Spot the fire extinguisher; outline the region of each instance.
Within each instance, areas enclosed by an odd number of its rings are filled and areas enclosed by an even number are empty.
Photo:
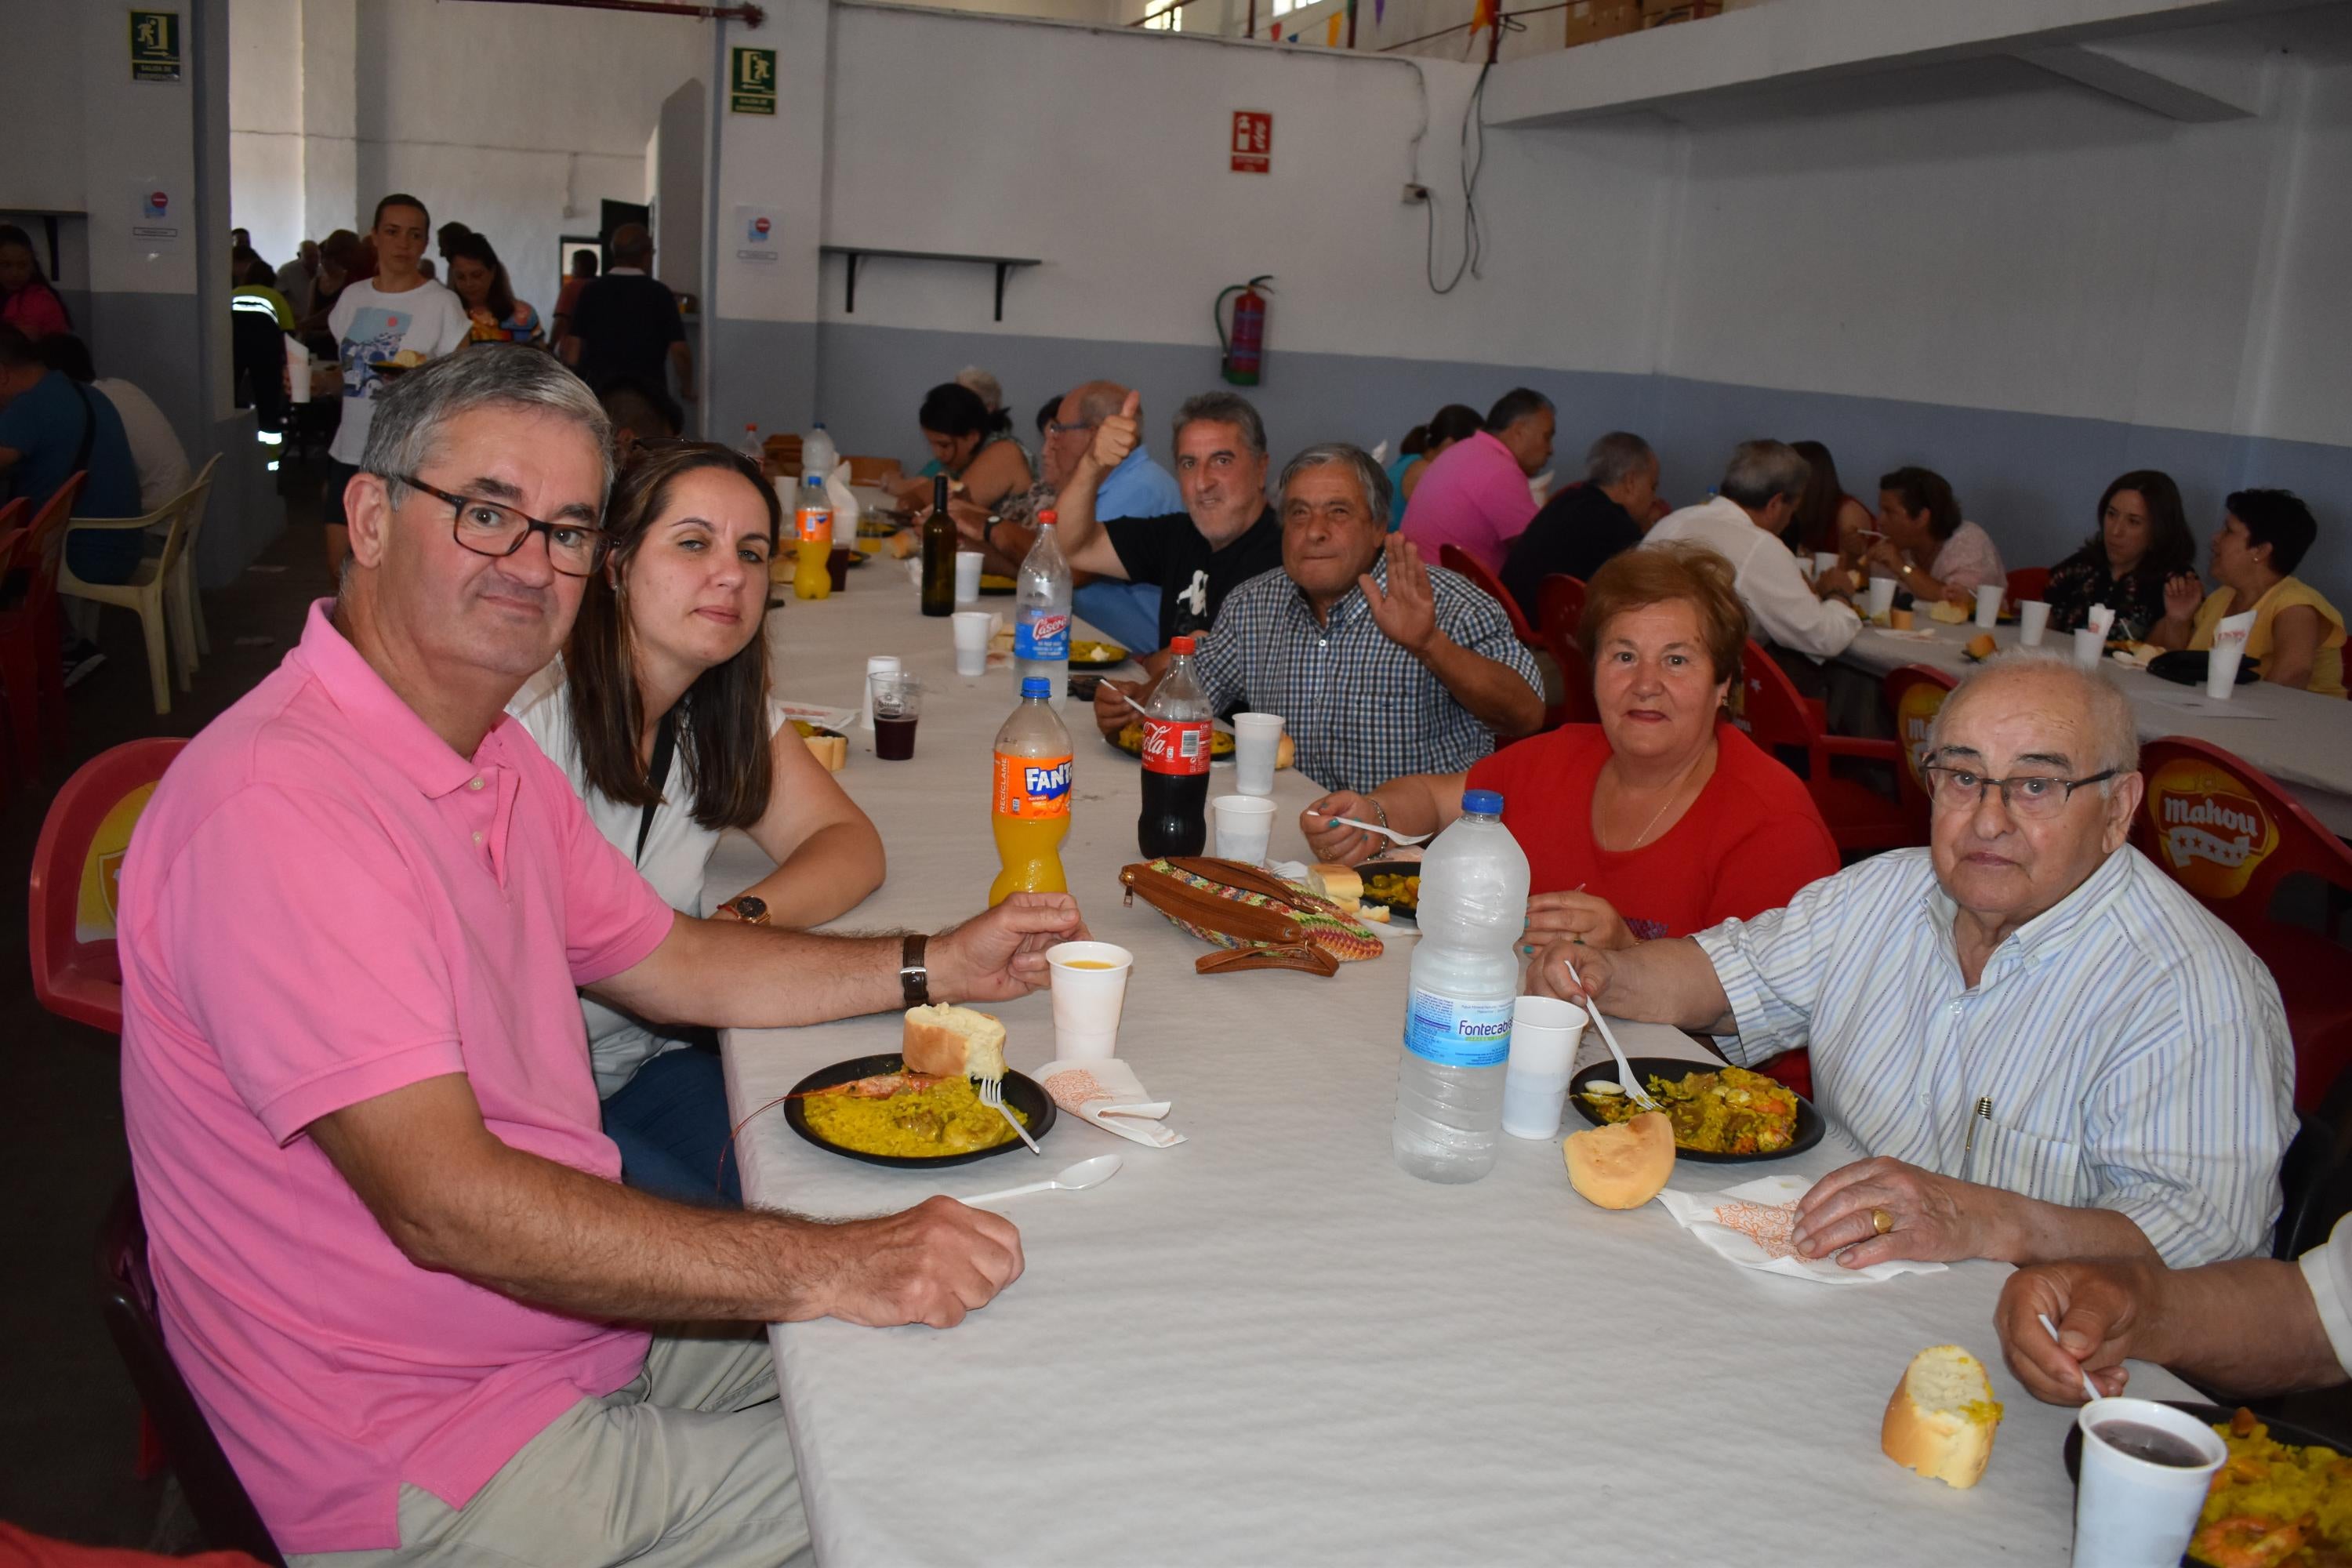
[[[1223,351],[1222,374],[1228,382],[1239,385],[1256,385],[1262,377],[1266,301],[1258,286],[1269,283],[1272,274],[1251,279],[1247,284],[1230,286],[1220,292],[1212,310]],[[1224,300],[1235,295],[1230,336],[1226,331],[1223,314]]]

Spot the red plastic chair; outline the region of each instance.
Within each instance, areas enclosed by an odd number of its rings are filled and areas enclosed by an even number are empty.
[[[2268,775],[2222,749],[2185,736],[2151,741],[2143,748],[2141,770],[2147,783],[2143,806],[2134,823],[2132,842],[2241,937],[2266,964],[2279,986],[2295,1047],[2295,1104],[2299,1110],[2315,1110],[2352,1054],[2352,995],[2341,980],[2351,952],[2317,932],[2276,920],[2269,912],[2279,886],[2288,875],[2309,874],[2338,889],[2352,891],[2352,851]]]
[[[1537,610],[1538,625],[1549,623],[1557,613],[1564,615],[1571,635],[1576,632],[1585,609],[1588,591],[1584,581],[1565,574],[1549,574],[1543,578],[1538,586],[1539,598]]]
[[[29,531],[20,524],[28,508],[20,499],[0,509],[0,584],[5,584],[16,567],[18,557],[29,535]],[[14,747],[0,741],[0,800],[13,794],[17,773]],[[0,710],[7,708],[5,689],[0,689]]]
[[[2006,596],[2011,605],[2030,600],[2042,600],[2045,598],[2051,570],[2041,566],[2011,570],[2007,575]]]
[[[1554,592],[1554,585],[1576,581],[1562,575],[1554,575],[1544,580],[1542,599],[1545,608],[1540,644],[1559,665],[1562,681],[1561,701],[1547,714],[1547,730],[1569,723],[1598,723],[1600,717],[1593,693],[1592,671],[1577,637],[1583,606],[1580,583],[1573,595]]]
[[[1921,753],[1930,724],[1957,681],[1952,675],[1926,665],[1907,665],[1889,672],[1884,679],[1881,690],[1906,763],[1896,773],[1898,802],[1916,825],[1920,843],[1927,840],[1930,804],[1922,770]]]
[[[119,1035],[121,1027],[121,975],[115,940],[117,879],[134,824],[165,770],[186,742],[177,737],[151,737],[111,748],[79,768],[52,802],[35,848],[29,888],[29,944],[36,998],[58,1016]]]
[[[29,775],[39,773],[44,730],[52,744],[62,745],[66,738],[67,712],[61,658],[61,624],[58,605],[57,582],[67,523],[87,474],[77,471],[62,484],[31,523],[15,569],[26,575],[25,595],[0,614],[0,689],[6,693],[16,757]]]
[[[1821,702],[1804,698],[1777,662],[1751,639],[1747,643],[1742,662],[1746,724],[1756,743],[1771,752],[1802,752],[1806,784],[1843,855],[1862,854],[1924,844],[1927,837],[1897,803],[1858,782],[1835,775],[1831,769],[1834,758],[1882,763],[1899,771],[1903,766],[1903,750],[1895,741],[1853,738],[1831,734]]]
[[[1542,645],[1519,605],[1496,577],[1481,563],[1453,543],[1441,545],[1438,563],[1444,568],[1465,577],[1499,604],[1508,616],[1514,633],[1523,644],[1532,647]]]

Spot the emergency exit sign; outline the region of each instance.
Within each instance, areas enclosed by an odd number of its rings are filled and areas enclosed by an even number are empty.
[[[136,82],[176,83],[182,79],[182,48],[181,18],[177,12],[158,10],[131,10],[129,15],[131,79]]]
[[[772,48],[736,47],[732,48],[730,100],[730,112],[772,115],[776,111],[776,51]]]
[[[1270,174],[1272,120],[1271,111],[1235,111],[1233,116],[1231,149],[1231,168],[1234,173]]]

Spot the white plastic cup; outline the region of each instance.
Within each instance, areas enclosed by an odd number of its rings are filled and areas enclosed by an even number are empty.
[[[1992,629],[1997,624],[2000,606],[2005,595],[2005,586],[1997,583],[1979,586],[1975,591],[1974,624],[1980,629]]]
[[[1219,858],[1235,860],[1249,866],[1262,865],[1268,852],[1275,805],[1271,799],[1255,795],[1234,795],[1213,798],[1209,803],[1214,831],[1215,853]]]
[[[1840,565],[1841,557],[1836,552],[1815,552],[1811,557],[1813,580],[1817,583],[1828,578]]]
[[[2085,626],[2073,632],[2074,660],[2078,667],[2086,669],[2095,669],[2104,657],[2105,633]]]
[[[1055,1059],[1062,1061],[1107,1060],[1115,1057],[1123,999],[1133,963],[1133,953],[1115,944],[1089,941],[1061,943],[1045,952],[1050,973],[1051,1004],[1056,1038]]]
[[[292,403],[303,405],[312,401],[310,355],[306,344],[289,335],[284,338],[289,395]]]
[[[2022,647],[2041,647],[2048,626],[2050,607],[2046,602],[2027,600],[2020,603],[2020,642]]]
[[[2238,672],[2254,616],[2252,612],[2225,617],[2216,625],[2204,689],[2208,697],[2219,700],[2231,700],[2236,689]]]
[[[2073,1568],[2137,1568],[2179,1562],[2194,1531],[2213,1473],[2227,1458],[2226,1445],[2206,1423],[2165,1405],[2144,1399],[2119,1397],[2095,1400],[2081,1407],[2076,1421],[2082,1434],[2080,1476],[2072,1556]],[[2096,1426],[2117,1419],[2152,1426],[2191,1444],[2207,1460],[2198,1467],[2165,1465],[2126,1455],[2096,1436]]]
[[[956,604],[976,603],[980,595],[980,583],[984,557],[979,552],[957,551],[954,559],[955,570],[953,597]]]
[[[1816,581],[1817,570],[1813,559],[1809,556],[1801,556],[1797,559],[1797,564],[1801,574],[1809,584]]]
[[[1240,713],[1233,719],[1235,740],[1236,793],[1245,796],[1271,796],[1277,761],[1280,739],[1285,721],[1281,715],[1259,713]]]
[[[866,662],[866,680],[862,683],[864,693],[860,721],[860,727],[869,732],[873,730],[872,677],[877,673],[898,671],[902,667],[902,661],[898,656],[870,656]]]
[[[1874,620],[1884,619],[1893,608],[1894,598],[1898,586],[1897,581],[1892,577],[1875,576],[1869,580],[1866,605],[1868,615]]]
[[[955,670],[960,677],[973,677],[984,674],[991,631],[992,615],[980,611],[956,611],[950,616],[955,653]]]
[[[1503,1131],[1523,1139],[1549,1140],[1558,1136],[1574,1058],[1589,1017],[1583,1009],[1558,998],[1520,996],[1515,1004],[1501,1118]]]

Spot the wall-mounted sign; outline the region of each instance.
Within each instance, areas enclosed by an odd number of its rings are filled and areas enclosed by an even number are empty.
[[[1231,167],[1234,173],[1270,174],[1272,122],[1271,111],[1244,111],[1234,112],[1231,145]]]
[[[776,50],[738,46],[731,48],[730,106],[731,112],[774,115],[776,107]]]
[[[172,11],[133,10],[129,13],[131,71],[132,81],[177,83],[182,79],[182,36],[180,14]]]
[[[738,261],[756,266],[772,267],[779,262],[780,207],[762,205],[738,204],[734,209],[734,257]]]
[[[128,247],[134,255],[148,258],[179,250],[190,216],[182,210],[185,198],[163,181],[128,181],[124,186],[124,215],[129,218]]]

